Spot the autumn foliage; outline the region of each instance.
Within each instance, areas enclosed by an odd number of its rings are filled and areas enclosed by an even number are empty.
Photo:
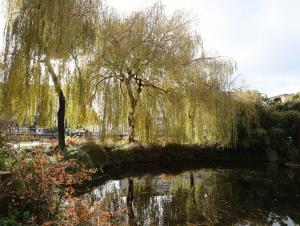
[[[32,150],[15,150],[11,149],[7,150],[9,156],[13,159],[13,163],[10,168],[14,176],[14,185],[13,202],[11,208],[16,209],[21,213],[19,217],[23,222],[26,218],[27,223],[41,225],[51,225],[55,222],[68,222],[67,215],[63,213],[68,212],[68,203],[72,201],[75,190],[74,189],[74,185],[79,184],[90,179],[91,173],[95,173],[95,170],[87,170],[85,167],[75,160],[71,159],[67,160],[61,154],[50,150],[46,151],[44,147],[37,147]]]

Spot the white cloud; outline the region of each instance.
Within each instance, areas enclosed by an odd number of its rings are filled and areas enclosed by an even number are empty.
[[[260,74],[250,75],[248,76],[253,78],[248,81],[249,88],[253,89],[258,90],[262,93],[267,94],[269,97],[274,96],[279,94],[290,93],[294,93],[299,92],[300,89],[299,84],[299,80],[298,75],[291,74],[287,74],[282,76],[274,76],[273,74],[267,75],[269,74]]]

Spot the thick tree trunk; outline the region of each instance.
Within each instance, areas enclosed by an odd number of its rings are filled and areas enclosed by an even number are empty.
[[[141,88],[139,87],[137,94],[134,96],[132,88],[130,85],[129,81],[126,85],[128,91],[130,103],[130,110],[128,116],[128,123],[129,129],[128,140],[130,143],[135,142],[135,117],[136,109],[141,92]]]
[[[126,82],[125,82],[129,97],[130,103],[130,109],[128,117],[128,121],[129,131],[128,137],[129,143],[135,142],[135,118],[136,108],[142,91],[142,87],[143,85],[141,81],[137,79],[137,75],[133,84],[131,84],[131,79],[133,79],[135,75],[134,74],[133,75],[131,70],[128,70],[129,78]],[[135,90],[134,86],[136,87],[135,85],[137,85],[137,87],[136,92],[133,90]]]
[[[58,135],[58,146],[60,150],[63,150],[65,147],[65,120],[65,97],[63,93],[59,79],[54,70],[51,63],[49,58],[45,57],[44,62],[49,73],[51,77],[54,84],[55,91],[57,94],[59,98],[59,109],[57,113],[57,117]]]
[[[60,90],[59,97],[59,109],[57,113],[57,117],[58,135],[58,146],[60,150],[63,150],[65,147],[65,121],[64,123],[65,117],[65,97],[62,90],[61,92]]]
[[[135,141],[135,107],[131,109],[128,116],[128,120],[129,132],[128,141],[131,143]]]

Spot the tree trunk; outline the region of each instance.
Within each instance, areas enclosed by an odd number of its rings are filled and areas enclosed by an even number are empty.
[[[135,107],[133,107],[130,111],[128,116],[128,120],[129,132],[128,141],[131,143],[135,141]]]
[[[63,93],[59,79],[54,70],[51,63],[49,58],[45,57],[44,62],[49,73],[51,77],[54,84],[55,91],[57,94],[59,98],[59,109],[57,113],[57,117],[58,135],[58,146],[60,150],[63,150],[65,147],[65,127],[64,123],[65,117],[65,97]]]
[[[193,172],[190,172],[190,187],[193,188],[194,186],[194,177]]]
[[[135,142],[135,117],[136,109],[141,92],[141,88],[139,85],[136,96],[134,96],[132,88],[129,81],[128,83],[127,81],[126,85],[129,97],[130,103],[130,110],[128,116],[128,122],[129,130],[128,139],[129,143]]]
[[[59,97],[59,109],[57,113],[57,117],[58,135],[58,146],[60,150],[63,150],[65,147],[65,121],[64,123],[65,115],[65,97],[62,90],[61,92],[60,90]]]
[[[192,200],[193,205],[196,206],[196,202],[195,191],[195,185],[194,176],[193,172],[190,172],[190,185]]]

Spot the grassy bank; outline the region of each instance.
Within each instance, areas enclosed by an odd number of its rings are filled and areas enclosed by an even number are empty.
[[[112,170],[120,168],[125,169],[134,165],[166,166],[187,165],[197,164],[205,166],[222,165],[230,165],[255,163],[267,161],[265,154],[260,152],[252,151],[241,151],[230,149],[226,149],[218,146],[210,145],[206,146],[196,145],[185,145],[171,144],[165,145],[135,144],[119,146],[104,146],[93,143],[87,143],[74,150],[69,150],[67,156],[70,158],[75,158],[79,160],[87,166],[91,168],[95,167],[103,171]]]

